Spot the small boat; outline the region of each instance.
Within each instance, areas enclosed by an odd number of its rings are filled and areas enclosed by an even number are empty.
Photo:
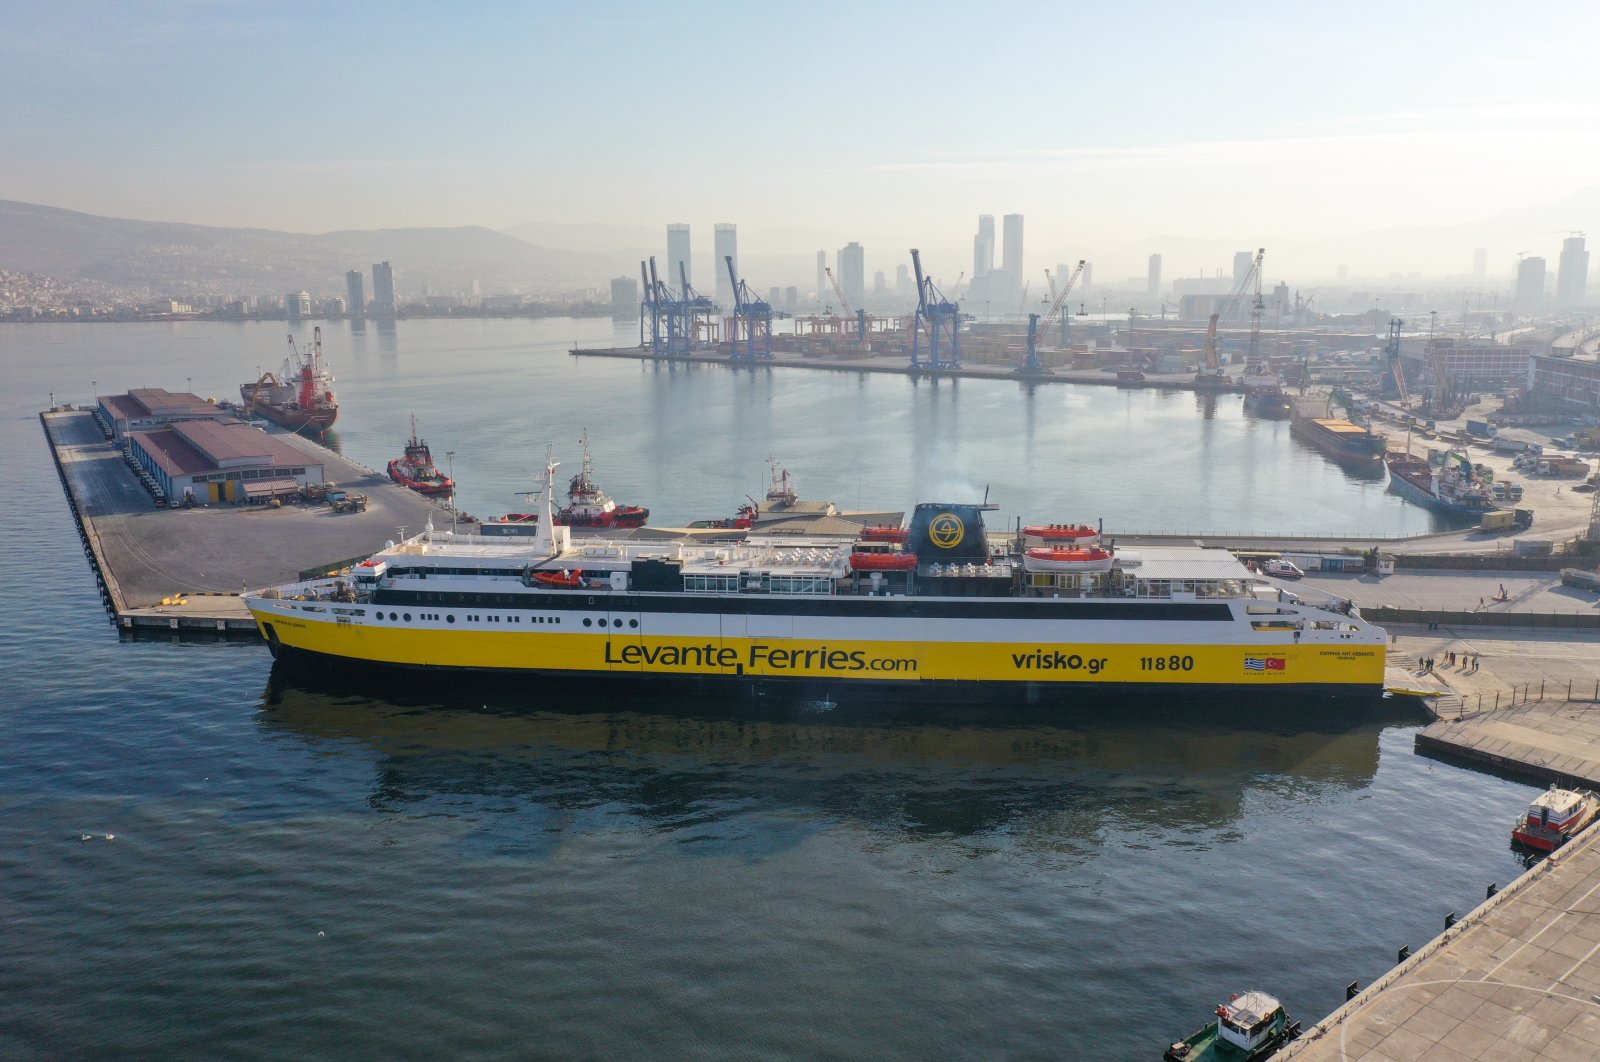
[[[1538,851],[1553,852],[1594,821],[1600,808],[1600,798],[1591,792],[1552,787],[1534,800],[1523,817],[1513,826],[1512,842]]]
[[[1105,572],[1112,568],[1116,556],[1109,550],[1098,546],[1083,548],[1061,548],[1039,547],[1026,550],[1024,557],[1024,570],[1050,572]]]
[[[858,542],[852,549],[849,560],[852,571],[914,571],[918,566],[917,555],[903,551],[896,542]]]
[[[1219,1004],[1215,1011],[1217,1020],[1206,1025],[1184,1040],[1171,1044],[1163,1055],[1164,1062],[1208,1062],[1225,1059],[1229,1062],[1258,1062],[1270,1057],[1280,1046],[1300,1036],[1300,1022],[1291,1023],[1278,998],[1261,991],[1249,991],[1231,996],[1229,1003]]]
[[[418,436],[414,413],[411,418],[411,436],[406,445],[403,457],[392,460],[388,463],[388,474],[394,481],[418,493],[431,496],[451,494],[454,488],[453,480],[441,472],[434,463],[427,443]]]
[[[904,543],[908,540],[909,532],[906,528],[894,526],[867,526],[862,529],[859,537],[861,541],[866,542]]]
[[[1097,528],[1084,524],[1049,524],[1045,525],[1027,525],[1022,528],[1026,544],[1035,545],[1079,547],[1086,547],[1098,545],[1100,541],[1100,534]]]
[[[739,507],[734,516],[714,519],[705,519],[692,521],[686,526],[697,529],[728,529],[743,530],[752,527],[758,512],[757,504],[752,501]]]

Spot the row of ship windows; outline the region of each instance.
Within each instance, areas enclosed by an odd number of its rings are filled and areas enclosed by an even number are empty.
[[[559,625],[563,620],[558,616],[528,616],[510,615],[506,616],[469,614],[463,618],[468,622],[509,623],[507,624]],[[380,621],[386,618],[391,621],[400,622],[412,622],[413,616],[411,612],[400,613],[377,610],[374,617]],[[419,613],[416,618],[423,621],[437,621],[441,619],[448,623],[455,623],[457,617],[453,614],[443,615],[435,613]],[[585,620],[585,626],[590,621]]]

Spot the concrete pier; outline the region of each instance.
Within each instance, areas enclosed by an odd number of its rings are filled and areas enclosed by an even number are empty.
[[[324,465],[331,482],[369,497],[366,512],[336,513],[326,506],[290,505],[275,509],[266,506],[219,505],[159,510],[128,468],[116,444],[106,440],[91,412],[53,409],[40,417],[92,565],[103,586],[108,609],[123,629],[254,631],[255,627],[237,596],[242,590],[294,580],[306,568],[368,556],[401,532],[417,533],[431,520],[439,531],[451,527],[448,509],[392,482],[386,475],[362,466],[298,435],[274,432]]]
[[[1566,1060],[1586,1062],[1600,1055],[1600,830],[1591,830],[1496,894],[1277,1055],[1279,1060],[1361,1060],[1365,1062]],[[1514,813],[1508,808],[1507,830]]]

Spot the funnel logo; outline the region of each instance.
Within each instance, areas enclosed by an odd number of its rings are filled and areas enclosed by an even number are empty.
[[[936,547],[948,550],[960,545],[964,537],[964,526],[960,518],[951,513],[947,512],[934,517],[929,526],[929,538]]]

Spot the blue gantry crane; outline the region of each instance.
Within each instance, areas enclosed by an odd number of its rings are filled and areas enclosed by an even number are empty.
[[[739,278],[731,256],[724,256],[733,289],[735,305],[732,321],[731,356],[734,360],[768,359],[772,357],[772,318],[789,316],[781,311],[774,311],[768,301],[758,298],[745,281]]]
[[[910,365],[912,370],[929,369],[935,371],[960,368],[960,354],[959,339],[961,316],[958,305],[947,300],[935,285],[931,277],[923,277],[919,249],[912,248],[911,254],[918,291],[918,304],[913,323],[912,349]],[[924,328],[928,337],[928,356],[925,362],[920,354]],[[942,357],[941,348],[946,352]]]
[[[648,344],[656,357],[683,357],[689,354],[692,344],[692,323],[686,310],[685,302],[658,275],[654,256],[648,260],[648,267],[641,261],[641,276],[645,293],[641,303],[641,345],[646,345],[645,328],[647,320],[649,325]]]

